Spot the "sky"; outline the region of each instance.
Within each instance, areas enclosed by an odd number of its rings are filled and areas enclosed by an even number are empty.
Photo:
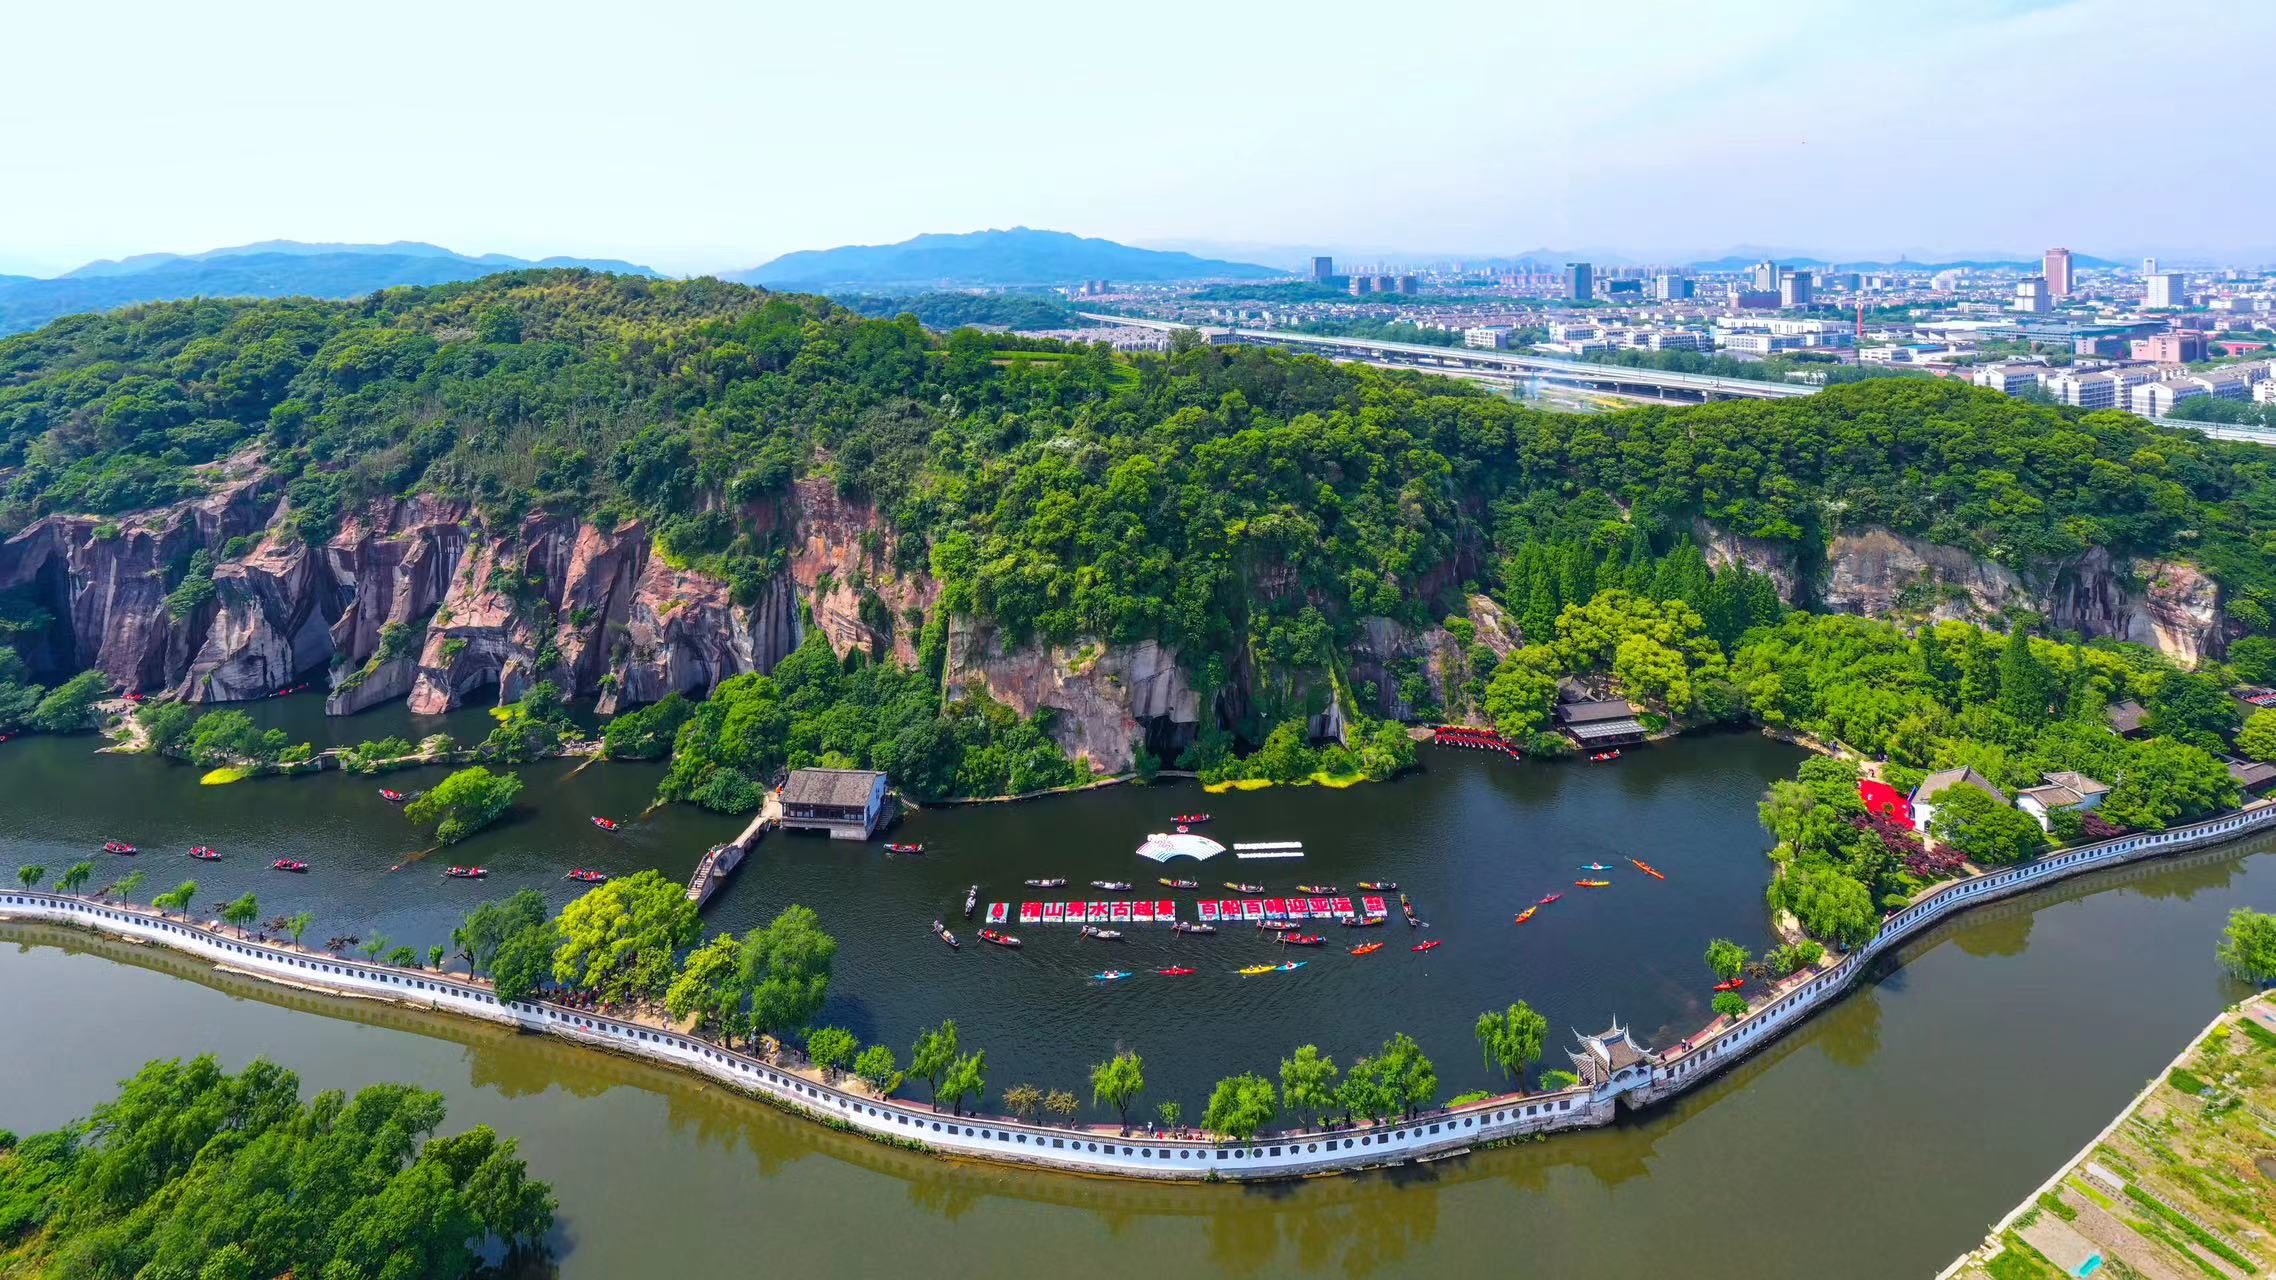
[[[262,241],[429,241],[462,251],[625,257],[674,273],[744,268],[790,250],[1022,224],[1151,245],[1327,247],[1351,253],[1514,253],[1542,246],[1677,261],[1752,245],[1843,258],[2031,253],[2058,243],[2094,255],[2276,259],[2267,219],[2276,165],[2245,114],[2224,128],[2221,89],[2244,90],[2276,31],[2276,3],[2124,0],[1631,3],[1309,3],[928,4],[661,0],[612,4],[402,0],[386,6],[122,1],[14,6],[0,107],[0,272],[51,273],[96,258]]]

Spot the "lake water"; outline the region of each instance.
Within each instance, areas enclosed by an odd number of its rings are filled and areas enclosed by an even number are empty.
[[[403,1078],[447,1093],[455,1126],[487,1121],[512,1134],[562,1197],[561,1274],[600,1276],[784,1266],[827,1276],[1049,1259],[1103,1275],[1403,1274],[1587,1268],[1599,1274],[1922,1276],[1948,1261],[2094,1131],[2236,988],[2211,961],[2225,910],[2276,901],[2266,839],[2178,862],[2107,873],[1973,914],[1909,949],[1911,959],[1724,1079],[1653,1115],[1412,1172],[1243,1189],[1124,1184],[933,1160],[832,1133],[672,1073],[551,1041],[384,1007],[270,989],[146,950],[33,926],[0,929],[0,1125],[27,1132],[80,1114],[146,1058],[214,1050],[234,1065],[264,1053],[324,1088]],[[1467,1032],[1476,1011],[1523,996],[1549,1015],[1554,1038],[1622,1016],[1648,1041],[1690,1029],[1703,1016],[1705,939],[1766,940],[1755,797],[1799,756],[1756,736],[1680,741],[1604,768],[1531,766],[1428,748],[1424,773],[1391,786],[1214,796],[1178,786],[914,815],[900,833],[932,851],[919,860],[807,839],[769,839],[716,900],[706,923],[740,930],[793,900],[813,906],[844,944],[829,1018],[904,1049],[918,1027],[950,1014],[990,1053],[990,1081],[1080,1088],[1086,1065],[1125,1045],[1147,1056],[1148,1096],[1198,1104],[1208,1082],[1314,1040],[1341,1060],[1404,1028],[1436,1056],[1447,1093],[1488,1083]],[[197,788],[193,771],[149,760],[88,757],[88,740],[32,739],[0,745],[0,863],[66,864],[106,837],[136,841],[154,883],[195,874],[213,899],[251,887],[271,910],[315,909],[318,933],[383,931],[423,948],[474,898],[531,884],[565,901],[564,866],[685,871],[736,822],[672,808],[606,837],[585,820],[594,811],[632,818],[655,781],[651,767],[542,765],[526,770],[525,813],[446,856],[493,867],[485,887],[386,869],[420,846],[367,779],[330,777]],[[1171,875],[1267,882],[1400,879],[1447,946],[1418,957],[1396,923],[1375,957],[1328,951],[1297,973],[1244,980],[1226,972],[1271,950],[1255,938],[1140,936],[1118,949],[1034,925],[1025,952],[947,951],[924,930],[976,881],[1010,901],[1027,875],[1136,879],[1162,873],[1130,852],[1168,813],[1207,806],[1220,839],[1303,839],[1303,863],[1215,862]],[[1611,890],[1574,891],[1575,865],[1634,854],[1670,873],[1666,883],[1614,870]],[[1082,976],[1109,962],[1134,970],[1187,962],[1200,974],[1096,987]],[[1568,895],[1521,929],[1508,923],[1515,906],[1561,886]],[[287,851],[316,865],[305,879],[258,869]],[[231,856],[208,866],[179,855],[202,840]]]

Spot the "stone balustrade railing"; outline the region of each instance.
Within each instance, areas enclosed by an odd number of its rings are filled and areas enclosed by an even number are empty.
[[[1274,1179],[1430,1159],[1513,1138],[1609,1123],[1624,1095],[1632,1106],[1654,1103],[1698,1084],[1832,1000],[1877,957],[1913,934],[1966,907],[2090,869],[2215,843],[2276,824],[2276,804],[2262,803],[2191,827],[2112,840],[1942,886],[1886,920],[1878,936],[1827,970],[1804,977],[1734,1024],[1705,1032],[1652,1066],[1600,1087],[1496,1097],[1397,1123],[1287,1132],[1241,1144],[1120,1134],[1110,1127],[1054,1126],[984,1115],[956,1116],[898,1099],[874,1097],[691,1035],[543,1001],[501,1002],[485,983],[248,940],[221,928],[118,903],[26,889],[0,890],[0,915],[62,922],[172,948],[254,976],[298,986],[443,1010],[586,1043],[681,1067],[846,1130],[946,1154],[1092,1173],[1163,1179]]]

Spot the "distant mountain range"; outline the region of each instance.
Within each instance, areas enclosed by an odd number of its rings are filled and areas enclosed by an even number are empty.
[[[1018,227],[957,234],[926,234],[893,245],[841,247],[788,253],[753,269],[725,274],[725,279],[777,288],[814,289],[853,286],[954,286],[1059,284],[1091,279],[1131,282],[1213,279],[1278,279],[1289,273],[1265,266],[1198,257],[1184,252],[1152,250],[1061,232]]]
[[[439,284],[532,267],[581,267],[598,271],[655,276],[651,268],[617,260],[552,257],[534,261],[501,254],[465,255],[418,241],[379,245],[271,241],[192,254],[157,253],[93,262],[52,279],[0,275],[0,334],[29,330],[66,315],[106,310],[137,303],[200,297],[353,297],[394,286]]]

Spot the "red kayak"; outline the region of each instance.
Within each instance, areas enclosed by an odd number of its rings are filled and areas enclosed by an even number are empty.
[[[600,816],[591,817],[592,824],[601,829],[608,831],[616,831],[620,824],[615,820]]]
[[[565,878],[582,883],[601,883],[608,880],[609,876],[605,873],[579,868],[569,871]]]
[[[201,860],[220,860],[221,854],[217,851],[207,846],[198,846],[188,850],[188,856]]]
[[[1411,951],[1418,953],[1427,952],[1443,945],[1442,940],[1432,940],[1412,946]]]
[[[1553,903],[1558,900],[1564,895],[1560,892],[1546,895],[1537,901],[1537,905],[1547,905]]]
[[[138,848],[131,844],[115,841],[107,841],[102,846],[102,850],[107,853],[122,855],[133,855],[138,853]]]
[[[887,852],[897,854],[920,855],[924,853],[924,845],[920,843],[913,844],[903,843],[887,843],[883,846]]]
[[[1746,982],[1746,978],[1740,977],[1719,982],[1713,985],[1713,990],[1718,992],[1735,991],[1743,987]]]
[[[284,859],[279,859],[272,862],[272,869],[300,873],[308,872],[309,865],[303,861]]]
[[[1206,823],[1212,820],[1212,815],[1208,813],[1189,813],[1176,816],[1172,821],[1183,824],[1193,824]]]
[[[386,800],[393,803],[402,803],[408,798],[404,793],[388,788],[380,788],[378,793]]]
[[[1193,968],[1180,966],[1155,970],[1159,976],[1188,976],[1197,972]]]

